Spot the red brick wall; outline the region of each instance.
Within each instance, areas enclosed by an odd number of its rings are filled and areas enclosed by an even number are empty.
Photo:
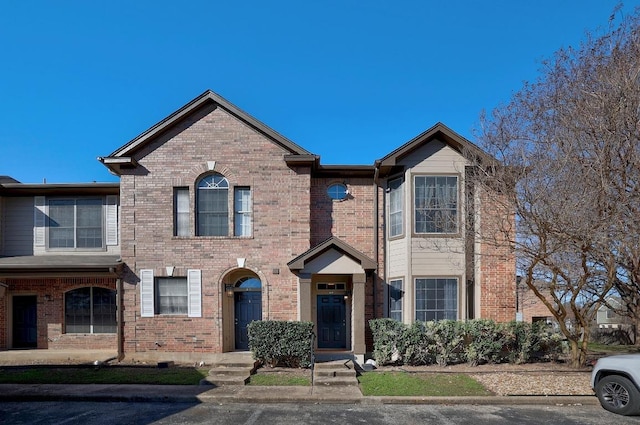
[[[524,322],[532,323],[534,317],[540,317],[549,318],[553,317],[552,313],[549,310],[537,296],[528,288],[526,284],[522,283],[520,289],[520,300],[519,300]]]
[[[359,178],[320,178],[314,177],[311,181],[311,247],[316,245],[332,236],[335,236],[375,260],[376,252],[375,246],[376,242],[376,230],[374,224],[375,189],[373,185],[373,179]],[[327,187],[333,183],[342,183],[346,185],[349,191],[347,198],[341,201],[333,201],[327,194]]]
[[[186,121],[180,128],[147,147],[136,155],[141,167],[121,177],[122,228],[122,257],[130,269],[124,284],[124,349],[128,356],[144,352],[223,352],[223,278],[237,267],[237,258],[246,258],[246,267],[259,275],[263,288],[263,319],[297,319],[297,278],[288,270],[287,262],[309,249],[310,177],[308,168],[292,169],[282,159],[288,152],[225,111],[218,108],[206,110]],[[173,238],[173,187],[190,187],[191,233],[195,228],[195,185],[198,178],[209,172],[207,161],[215,161],[215,171],[224,175],[229,181],[231,199],[234,186],[251,186],[253,201],[253,236],[249,238],[217,237]],[[166,266],[176,267],[173,276],[186,276],[186,269],[200,269],[202,273],[202,317],[163,316],[140,318],[138,278],[140,269],[153,269],[156,276],[164,275]],[[230,204],[230,216],[234,212]]]
[[[368,324],[369,319],[382,317],[384,308],[384,270],[383,231],[384,205],[382,189],[374,186],[373,179],[346,177],[341,178],[325,177],[314,177],[311,182],[311,247],[333,236],[337,237],[378,262],[378,268],[374,274],[368,276],[365,287],[365,341],[368,351],[372,350],[373,341]],[[342,183],[346,185],[349,191],[349,196],[344,201],[333,201],[327,194],[327,187],[334,183]],[[377,213],[375,209],[376,192],[378,205]]]
[[[64,296],[66,292],[78,288],[90,286],[106,288],[116,290],[115,278],[102,278],[82,277],[84,278],[14,279],[9,279],[5,282],[9,285],[5,303],[8,313],[11,296],[16,295],[37,295],[37,348],[42,349],[110,349],[117,350],[117,334],[63,334],[64,318]],[[5,346],[0,347],[4,349],[11,348],[6,345],[9,335],[4,335]],[[7,333],[12,331],[3,325],[2,329],[7,329]],[[8,316],[3,313],[3,318]]]
[[[480,251],[477,257],[480,265],[478,286],[480,290],[480,317],[501,322],[515,320],[516,306],[516,299],[515,295],[516,287],[515,258],[514,253],[509,242],[509,238],[514,236],[515,224],[513,215],[508,209],[504,198],[499,194],[479,189],[480,195],[480,233],[477,237],[480,245]]]

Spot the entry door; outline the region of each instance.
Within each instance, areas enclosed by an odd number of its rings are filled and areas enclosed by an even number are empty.
[[[261,320],[262,316],[261,306],[262,302],[261,291],[250,291],[246,292],[236,292],[234,296],[235,298],[235,348],[239,350],[249,350],[249,345],[248,340],[247,325],[254,320]]]
[[[318,337],[318,348],[346,348],[346,326],[345,301],[343,295],[317,295],[317,315]]]
[[[37,296],[13,296],[13,348],[37,348]]]

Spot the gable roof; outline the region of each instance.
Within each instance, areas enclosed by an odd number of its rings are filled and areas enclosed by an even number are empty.
[[[358,250],[338,238],[334,236],[317,245],[294,259],[288,263],[290,270],[303,270],[306,264],[329,250],[334,249],[351,258],[361,265],[364,270],[374,270],[377,266],[376,262]]]
[[[286,156],[292,159],[296,157],[312,163],[317,160],[317,156],[306,150],[242,110],[211,90],[208,90],[130,141],[106,157],[97,158],[113,172],[118,174],[121,168],[134,167],[138,164],[133,157],[135,153],[161,135],[172,129],[183,120],[203,108],[212,106],[221,108],[251,127],[261,133],[288,152]]]
[[[442,123],[438,122],[433,126],[393,151],[384,157],[376,161],[375,165],[381,176],[388,175],[399,163],[404,158],[411,153],[425,144],[435,139],[445,143],[461,153],[468,153],[478,158],[483,162],[491,159],[491,157],[477,146]]]

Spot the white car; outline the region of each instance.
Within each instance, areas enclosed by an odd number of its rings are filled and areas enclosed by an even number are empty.
[[[602,358],[597,361],[592,371],[591,378],[591,386],[594,390],[603,408],[614,413],[625,415],[631,415],[640,414],[640,354],[630,354],[626,355],[616,355]]]

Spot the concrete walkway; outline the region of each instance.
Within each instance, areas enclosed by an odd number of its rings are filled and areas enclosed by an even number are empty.
[[[311,403],[338,404],[454,404],[477,405],[592,405],[598,404],[596,396],[518,396],[500,397],[496,396],[474,397],[364,397],[357,387],[311,387],[295,386],[271,387],[249,386],[229,386],[217,387],[190,385],[107,385],[98,384],[80,385],[0,384],[0,401],[118,401],[202,403]]]
[[[257,386],[172,385],[123,385],[101,384],[75,385],[27,384],[0,384],[0,401],[129,401],[201,403],[304,403],[349,404],[456,404],[479,405],[577,405],[598,404],[596,396],[501,396],[467,397],[377,397],[363,396],[358,386],[316,386],[312,387],[298,386],[263,387]],[[105,361],[114,357],[115,353],[111,351],[16,350],[0,352],[0,366],[48,364],[89,363],[96,361]]]

